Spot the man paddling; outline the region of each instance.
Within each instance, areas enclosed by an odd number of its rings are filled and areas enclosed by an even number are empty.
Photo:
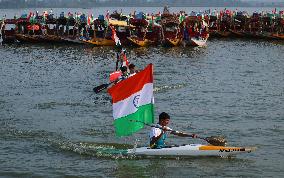
[[[166,147],[165,140],[167,136],[167,131],[171,134],[172,134],[183,137],[188,137],[188,135],[180,132],[172,131],[167,127],[170,121],[170,117],[168,113],[162,112],[159,116],[159,121],[156,127],[152,127],[150,133],[150,147],[153,149],[158,149]],[[191,134],[192,138],[196,138],[198,136],[195,134]]]
[[[118,78],[117,82],[119,82],[128,78],[129,76],[129,74],[127,70],[128,70],[126,66],[122,66],[121,68],[120,66],[120,69],[122,73],[122,75]]]

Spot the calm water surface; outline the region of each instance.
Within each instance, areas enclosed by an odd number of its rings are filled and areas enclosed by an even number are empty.
[[[102,149],[121,149],[130,147],[139,139],[138,145],[144,146],[148,143],[147,135],[149,128],[145,128],[131,137],[115,138],[113,125],[111,99],[106,92],[95,94],[91,91],[93,87],[107,82],[108,74],[115,68],[115,53],[111,47],[96,47],[72,45],[42,45],[20,44],[0,46],[0,176],[5,177],[128,177],[253,177],[282,177],[284,173],[284,95],[284,42],[253,40],[235,40],[211,39],[206,48],[164,48],[160,47],[140,48],[128,48],[128,58],[140,68],[144,67],[149,63],[154,63],[155,109],[156,116],[163,111],[170,113],[172,118],[170,126],[175,129],[199,134],[200,136],[225,135],[231,146],[255,146],[259,148],[251,154],[239,155],[235,158],[211,158],[169,159],[124,157],[117,155],[103,153]],[[187,139],[171,136],[167,141],[174,144],[195,143],[205,143],[200,140]]]

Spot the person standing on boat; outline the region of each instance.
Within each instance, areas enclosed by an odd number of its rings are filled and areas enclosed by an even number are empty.
[[[169,124],[170,120],[170,116],[166,112],[162,112],[159,116],[159,121],[157,125],[156,126],[151,128],[150,135],[150,148],[155,149],[165,148],[166,147],[165,140],[167,137],[167,133],[168,131],[171,135],[172,134],[183,137],[187,136],[182,133],[173,131],[168,127],[166,126]],[[191,134],[192,138],[196,138],[198,136],[195,134]]]

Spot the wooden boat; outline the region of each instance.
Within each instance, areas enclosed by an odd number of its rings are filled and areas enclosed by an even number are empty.
[[[218,29],[218,17],[216,15],[213,15],[209,16],[209,24],[208,22],[209,28],[209,30],[210,38],[218,37],[216,36],[216,32]]]
[[[64,42],[76,44],[86,44],[83,40],[85,39],[79,39],[81,38],[74,36],[75,37],[68,36],[70,37],[62,37],[62,39]]]
[[[15,42],[16,38],[15,37],[16,24],[16,20],[12,19],[7,19],[1,22],[0,23],[0,39],[2,42],[3,43],[11,43]]]
[[[232,36],[237,37],[244,37],[243,33],[241,32],[244,31],[245,31],[246,22],[248,21],[247,16],[248,15],[244,12],[237,12],[237,14],[236,15],[232,17],[232,24],[229,30],[230,31]]]
[[[141,47],[149,46],[150,45],[154,43],[154,42],[147,39],[138,38],[137,36],[131,36],[126,38],[131,41],[134,45]]]
[[[219,36],[217,32],[217,30],[211,30],[209,27],[209,32],[210,38],[218,38]]]
[[[160,25],[156,23],[150,23],[150,24],[147,30],[146,37],[147,39],[151,41],[151,45],[159,45],[161,41],[161,30],[162,32],[161,28],[162,29]]]
[[[130,25],[125,21],[117,20],[113,19],[109,19],[109,25],[114,26],[129,27],[129,26],[133,27],[135,26]]]
[[[148,24],[147,29],[146,36],[145,38],[149,40],[150,42],[151,40],[151,45],[159,45],[161,43],[161,39],[162,27],[159,22],[161,21],[161,19],[154,16],[148,16],[147,18]]]
[[[261,32],[263,33],[259,33],[257,34],[258,38],[271,40],[276,39],[273,35],[272,33],[268,32]]]
[[[209,30],[210,38],[212,37],[221,38],[228,37],[232,34],[230,31],[232,23],[232,17],[230,13],[228,12],[226,12],[226,13],[222,15],[222,17],[216,15],[211,15],[209,19]]]
[[[46,42],[50,42],[57,43],[64,42],[64,40],[59,36],[55,35],[51,35],[45,34],[46,35],[41,35],[38,37],[42,39],[42,41]]]
[[[209,34],[208,34],[204,37],[193,37],[187,40],[183,40],[183,45],[185,46],[189,46],[202,47],[206,46],[207,41],[209,37]]]
[[[247,19],[245,31],[243,32],[242,32],[246,38],[252,38],[256,39],[258,38],[262,38],[260,34],[261,32],[260,33],[261,19],[260,14],[256,13],[252,13],[254,14],[248,19]]]
[[[273,37],[276,39],[284,40],[284,34],[272,34],[272,38]]]
[[[93,38],[90,40],[81,40],[84,42],[88,44],[90,44],[98,46],[115,46],[115,42],[111,39],[101,38]]]
[[[23,42],[34,43],[45,42],[45,40],[42,36],[41,24],[39,23],[37,23],[31,24],[27,18],[22,18],[18,20],[16,25],[17,27],[17,28],[16,32],[15,37],[18,41]]]
[[[216,34],[215,35],[222,38],[222,37],[225,38],[229,37],[232,33],[229,31],[217,31],[215,32]]]
[[[244,37],[244,34],[242,32],[235,30],[230,30],[232,36],[239,37]]]
[[[194,37],[190,39],[192,47],[193,46],[197,46],[202,47],[206,46],[207,39],[209,38],[209,34],[207,34],[207,36],[203,38],[196,38]]]
[[[165,43],[163,44],[173,46],[178,46],[182,40],[182,38],[165,38],[165,42],[164,40]]]
[[[131,36],[130,33],[130,28],[131,28],[135,27],[127,22],[128,18],[128,17],[122,14],[115,12],[112,14],[111,14],[109,19],[108,20],[109,26],[115,27],[114,28],[115,30],[117,35],[120,40],[121,44],[127,46],[127,45],[131,45],[131,43],[127,38]]]
[[[136,46],[143,47],[147,46],[155,42],[149,40],[147,35],[149,23],[146,19],[143,18],[144,14],[141,12],[134,18],[132,18],[129,20],[131,25],[135,27],[131,28],[130,29],[130,36],[126,38],[132,43],[132,44]]]
[[[178,46],[182,40],[182,36],[180,30],[179,24],[179,20],[177,16],[172,14],[164,13],[161,17],[161,21],[162,31],[161,29],[162,35],[162,45],[167,46]]]
[[[103,15],[100,15],[99,18],[93,21],[94,27],[93,31],[91,34],[92,38],[90,39],[82,39],[83,42],[87,44],[91,44],[97,46],[115,46],[115,42],[112,38],[112,32],[110,27],[105,24],[107,24],[105,20]],[[121,21],[114,20],[110,20],[112,21],[112,25],[117,23]],[[116,23],[113,22],[115,21]]]
[[[34,35],[24,34],[16,33],[15,36],[18,41],[23,42],[33,43],[44,42],[42,38],[41,39],[41,35]]]
[[[268,32],[264,32],[250,31],[252,32],[246,31],[248,32],[242,32],[246,38],[261,39],[275,39],[275,37],[271,35],[273,34]]]
[[[66,24],[67,26],[67,19],[64,17],[62,16],[57,19],[51,19],[47,18],[45,22],[41,24],[41,34],[39,37],[43,40],[41,41],[52,43],[61,43],[65,41],[62,38],[63,35],[64,37],[64,28],[65,26],[67,30]]]
[[[258,36],[256,32],[244,31],[245,32],[241,32],[244,36],[246,38],[257,38]]]
[[[184,45],[193,46],[205,46],[208,38],[209,38],[209,33],[208,24],[198,16],[189,16],[184,19],[184,21],[180,24],[182,24],[183,38],[183,43]]]
[[[117,35],[120,40],[121,44],[126,46],[131,45],[131,43],[128,39],[128,37],[132,36],[130,35],[130,31],[129,26],[114,26]]]

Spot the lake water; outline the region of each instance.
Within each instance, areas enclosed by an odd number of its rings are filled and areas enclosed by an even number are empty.
[[[155,109],[156,118],[160,112],[166,111],[172,116],[170,127],[190,133],[196,133],[201,136],[222,135],[226,137],[231,146],[256,146],[257,150],[253,153],[240,155],[235,158],[208,158],[170,159],[125,157],[101,152],[102,149],[119,149],[131,147],[137,138],[140,146],[148,145],[148,134],[149,128],[146,127],[131,137],[116,138],[114,134],[111,99],[105,91],[99,94],[93,93],[92,88],[107,82],[109,73],[115,69],[115,53],[112,47],[95,47],[75,45],[29,44],[0,45],[0,176],[5,177],[206,177],[282,177],[284,173],[284,95],[284,42],[274,41],[235,39],[211,39],[205,48],[178,47],[172,48],[153,47],[145,48],[127,48],[129,60],[141,69],[150,63],[154,63]],[[197,143],[206,143],[201,140],[182,138],[171,136],[167,142],[174,144]],[[3,10],[7,12],[15,13],[15,10]]]

